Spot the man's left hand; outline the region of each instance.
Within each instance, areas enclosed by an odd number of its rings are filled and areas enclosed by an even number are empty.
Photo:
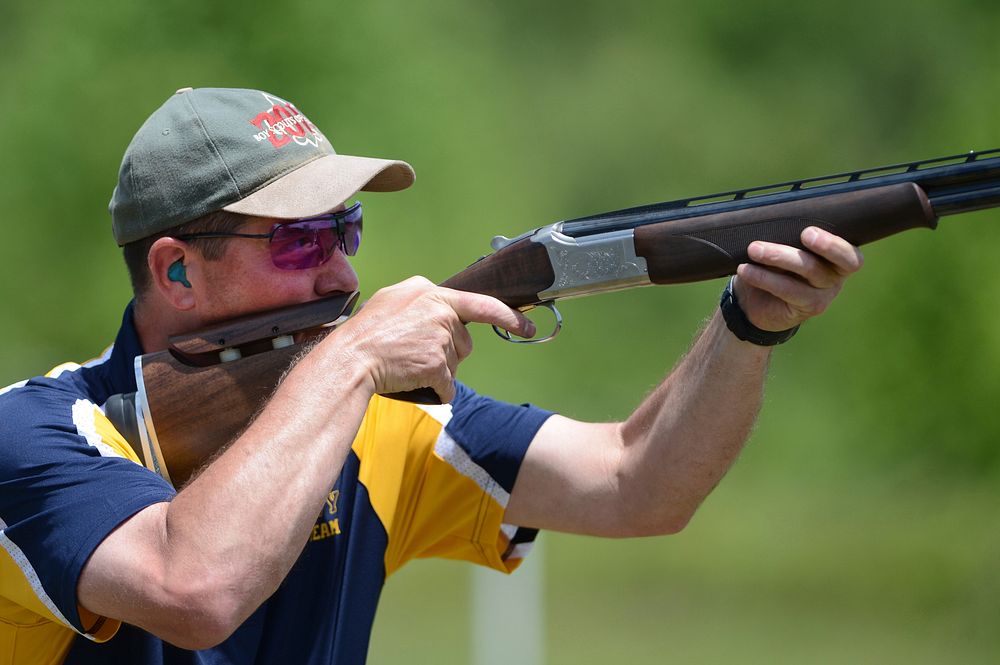
[[[754,263],[739,265],[734,286],[738,302],[751,323],[762,330],[777,331],[789,329],[824,311],[840,291],[847,277],[861,268],[863,261],[861,252],[846,240],[817,227],[808,227],[801,233],[801,240],[806,250],[770,242],[756,241],[749,245],[748,254]]]

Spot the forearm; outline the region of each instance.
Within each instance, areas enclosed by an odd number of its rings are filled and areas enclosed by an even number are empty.
[[[350,449],[373,390],[363,370],[340,353],[310,353],[289,373],[265,409],[247,430],[169,503],[152,505],[126,522],[102,543],[85,566],[78,585],[79,603],[96,614],[124,619],[182,647],[203,648],[222,640],[273,592],[297,558]]]
[[[702,501],[721,479],[738,455],[750,434],[760,408],[770,349],[739,341],[728,329],[717,310],[691,349],[665,380],[620,427],[621,463],[618,469],[617,485],[621,504],[636,523],[631,526],[639,532],[674,532],[683,527]]]
[[[217,583],[235,590],[234,600],[247,615],[274,591],[297,558],[330,490],[340,473],[373,391],[349,362],[330,363],[331,355],[315,353],[308,355],[287,377],[268,405],[247,431],[171,502],[163,528],[168,575],[178,574],[191,579],[218,577]]]
[[[625,423],[587,423],[556,415],[543,425],[529,447],[510,498],[505,519],[514,524],[586,534],[618,537],[670,533],[679,530],[735,459],[753,425],[760,403],[769,350],[736,340],[717,314],[708,324],[690,350],[658,388],[651,393]]]

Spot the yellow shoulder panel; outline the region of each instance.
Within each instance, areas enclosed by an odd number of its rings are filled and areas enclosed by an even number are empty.
[[[44,633],[54,635],[53,630],[43,631],[33,630],[37,625],[48,624],[68,633],[70,639],[77,633],[52,612],[39,597],[25,573],[5,549],[0,549],[0,625],[4,631],[9,631],[10,627],[31,629],[30,634]],[[114,636],[120,626],[120,621],[107,619],[93,614],[82,607],[78,607],[84,627],[88,628],[88,637],[98,642],[104,642]],[[28,660],[17,662],[32,663],[36,661]],[[4,665],[5,661],[0,657],[0,665]]]
[[[95,406],[94,423],[96,432],[104,442],[116,452],[122,456],[138,464],[142,464],[137,455],[130,445],[112,424],[108,418]]]
[[[509,542],[501,530],[504,507],[488,492],[435,453],[435,447],[444,426],[423,410],[412,404],[375,396],[371,403],[352,448],[362,462],[359,478],[368,490],[369,498],[388,535],[388,545],[384,561],[387,577],[412,558],[438,557],[464,560],[510,572],[521,560],[503,561],[501,557]]]
[[[57,665],[63,662],[76,634],[73,630],[60,623],[46,619],[12,603],[4,597],[0,597],[0,665]]]

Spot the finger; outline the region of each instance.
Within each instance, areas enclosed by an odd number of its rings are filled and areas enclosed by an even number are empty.
[[[444,365],[449,375],[454,376],[457,372],[458,366],[461,361],[457,351],[452,344],[448,344],[443,348],[444,356]]]
[[[846,276],[855,272],[863,266],[863,256],[860,250],[845,239],[820,228],[812,226],[803,230],[801,237],[804,246],[811,251],[827,260],[839,274]]]
[[[783,270],[800,276],[813,286],[817,288],[830,288],[836,285],[843,279],[843,275],[829,262],[808,251],[785,245],[760,241],[755,241],[748,246],[748,255],[754,262]]]
[[[442,403],[447,403],[452,398],[454,393],[453,382],[460,360],[449,333],[445,332],[436,349],[427,351],[427,367],[421,371],[420,385],[425,385],[434,391],[438,396]]]
[[[812,287],[795,277],[753,264],[743,264],[738,267],[737,272],[739,279],[749,285],[764,291],[779,299],[798,311],[812,315],[821,313],[836,294],[839,288],[825,289],[821,290]]]
[[[455,311],[463,323],[475,322],[495,325],[523,337],[533,337],[536,331],[534,323],[521,312],[509,307],[498,299],[486,295],[441,288],[440,292],[445,300]]]
[[[433,381],[429,387],[437,394],[442,404],[448,403],[455,397],[454,374],[449,372],[443,372]]]
[[[473,348],[473,340],[465,325],[459,324],[453,330],[453,342],[458,360],[461,361],[468,357],[471,353]]]

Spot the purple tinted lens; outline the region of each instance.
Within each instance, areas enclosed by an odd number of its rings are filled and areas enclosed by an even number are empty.
[[[330,257],[339,243],[336,231],[330,220],[308,220],[279,225],[274,231],[269,245],[273,264],[280,269],[295,270],[312,268],[324,264]]]
[[[280,269],[295,270],[312,268],[324,264],[332,255],[338,245],[346,255],[354,256],[357,252],[360,244],[362,228],[362,211],[360,203],[356,203],[345,211],[319,217],[282,224],[275,227],[270,242],[270,251],[273,264]],[[340,227],[341,236],[338,233],[338,223]]]
[[[346,255],[352,256],[356,255],[360,245],[362,233],[362,211],[360,205],[356,205],[349,209],[346,215],[341,221],[343,233],[343,244],[342,248]]]

